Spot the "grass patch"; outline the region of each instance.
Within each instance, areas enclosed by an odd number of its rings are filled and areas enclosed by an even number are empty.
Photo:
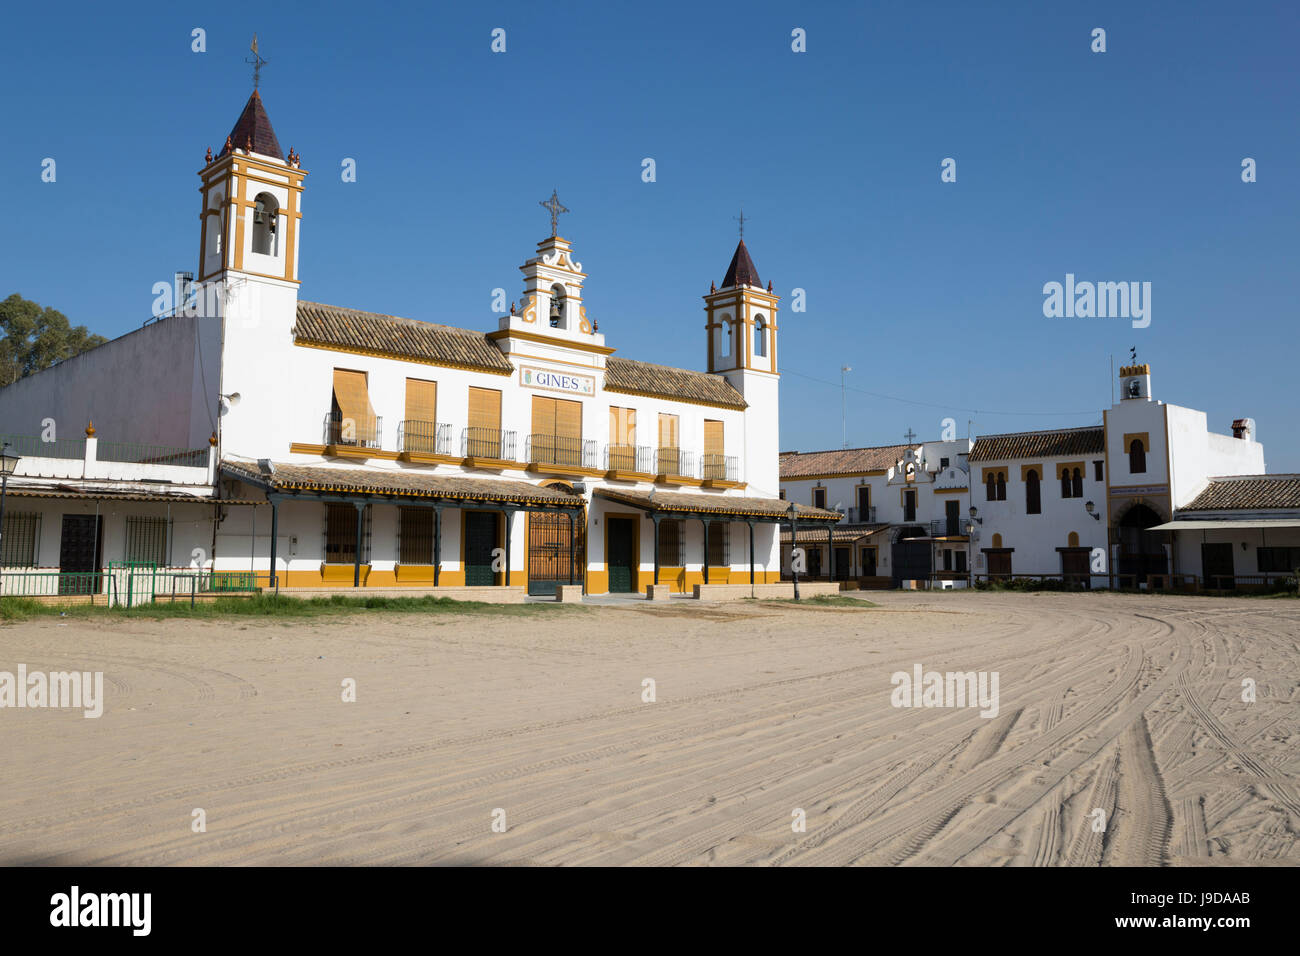
[[[874,608],[880,606],[875,603],[867,600],[838,595],[820,595],[808,598],[804,598],[797,602],[792,598],[762,599],[747,599],[751,600],[758,600],[768,603],[797,604],[802,606],[825,607],[839,607]]]
[[[298,619],[371,611],[409,613],[507,616],[517,617],[588,610],[580,606],[545,603],[507,604],[458,601],[446,597],[424,596],[416,597],[350,596],[340,595],[303,599],[271,594],[260,594],[247,598],[222,597],[190,606],[187,602],[149,604],[132,607],[79,604],[67,605],[49,604],[28,598],[0,597],[0,621],[13,622],[48,616],[95,619],[221,619],[247,617]]]

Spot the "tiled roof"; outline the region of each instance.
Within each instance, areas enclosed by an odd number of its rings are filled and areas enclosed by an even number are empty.
[[[727,288],[743,285],[757,286],[761,288],[762,284],[752,259],[742,239],[739,243],[720,287]]]
[[[777,498],[757,498],[693,493],[624,491],[620,489],[600,488],[593,493],[609,500],[631,505],[653,512],[682,512],[739,516],[770,517],[787,515],[791,502]],[[797,515],[800,520],[825,521],[830,520],[837,521],[842,517],[838,512],[798,505]]]
[[[372,352],[394,357],[443,365],[503,373],[511,372],[513,367],[494,344],[481,333],[432,323],[299,300],[297,304],[297,321],[294,332],[296,342]]]
[[[1080,455],[1102,454],[1104,450],[1104,429],[1100,426],[1082,428],[1014,433],[977,437],[969,457],[970,462]]]
[[[1200,510],[1238,509],[1300,509],[1300,474],[1276,474],[1221,477],[1211,478],[1208,486],[1191,502],[1178,510],[1182,512]]]
[[[257,464],[228,460],[221,463],[223,473],[250,481],[276,491],[318,491],[340,493],[375,494],[542,504],[582,504],[581,497],[551,488],[517,480],[432,474],[425,471],[394,469],[359,469],[274,463],[270,474],[264,473]]]
[[[832,530],[832,539],[835,544],[851,543],[869,538],[891,528],[889,524],[837,526]],[[826,528],[800,528],[798,534],[798,543],[826,544]],[[780,535],[780,543],[785,544],[791,543],[791,533],[783,530]]]
[[[283,154],[257,90],[254,90],[229,136],[231,146],[235,149],[245,149],[250,141],[254,152],[284,160]],[[225,155],[228,151],[223,144],[220,155]]]
[[[781,454],[779,460],[780,479],[791,479],[812,476],[848,474],[885,470],[896,465],[912,445],[891,445],[862,448],[808,452],[786,452]]]
[[[744,397],[724,378],[716,375],[609,356],[606,363],[604,388],[609,391],[636,393],[738,409],[747,407]]]

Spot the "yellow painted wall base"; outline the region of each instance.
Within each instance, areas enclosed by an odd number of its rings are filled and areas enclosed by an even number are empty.
[[[660,567],[658,583],[662,586],[668,587],[672,593],[692,593],[695,585],[704,583],[702,570],[692,570],[688,572],[684,568]],[[749,570],[734,570],[728,567],[709,567],[709,584],[749,584]],[[587,573],[587,594],[609,594],[608,583],[609,578],[607,569],[589,569]],[[646,587],[654,582],[654,573],[652,569],[634,572],[635,592],[644,595]],[[754,583],[776,583],[781,580],[779,571],[754,570]]]

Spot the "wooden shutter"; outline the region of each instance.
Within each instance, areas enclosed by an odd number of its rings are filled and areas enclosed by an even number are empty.
[[[723,456],[725,447],[724,442],[724,426],[722,421],[704,420],[704,451],[705,455]]]
[[[678,433],[679,417],[674,414],[659,413],[659,447],[664,448],[678,448]]]
[[[556,434],[556,407],[557,403],[555,399],[539,396],[532,396],[532,434],[552,436]]]
[[[367,378],[364,372],[340,369],[335,368],[333,375],[333,396],[340,413],[340,421],[351,421],[355,430],[355,438],[359,441],[369,441],[374,439],[376,429],[375,414],[368,397]]]
[[[556,400],[555,423],[555,429],[554,434],[562,438],[578,441],[582,440],[582,403],[578,401],[564,400]]]
[[[500,431],[501,409],[501,391],[470,386],[469,390],[468,419],[469,427]]]
[[[431,423],[436,422],[437,390],[437,383],[433,381],[406,378],[405,417],[408,421],[426,422]]]

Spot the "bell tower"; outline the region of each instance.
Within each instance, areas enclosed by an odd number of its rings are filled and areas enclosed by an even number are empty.
[[[711,292],[705,296],[708,372],[723,376],[743,397],[747,406],[743,417],[744,445],[746,457],[745,472],[751,493],[765,497],[777,497],[779,490],[778,464],[779,450],[779,377],[777,361],[777,297],[769,284],[765,291],[742,236],[720,287],[711,284]]]

